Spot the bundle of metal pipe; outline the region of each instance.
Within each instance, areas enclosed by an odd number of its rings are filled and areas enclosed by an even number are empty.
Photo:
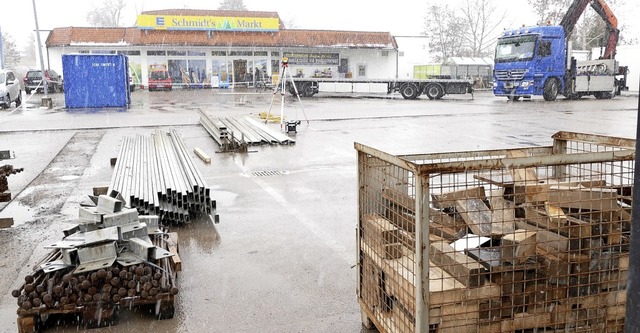
[[[140,214],[149,215],[158,215],[162,224],[176,224],[189,222],[192,217],[199,214],[207,214],[215,217],[216,202],[210,197],[210,190],[200,172],[195,166],[183,141],[175,130],[168,133],[157,129],[151,136],[136,135],[135,137],[124,137],[110,185],[108,190],[120,192],[125,200],[127,205],[138,210]]]
[[[71,268],[54,272],[46,273],[40,270],[25,276],[25,283],[18,289],[12,291],[12,295],[17,299],[17,303],[20,309],[27,310],[42,308],[52,309],[70,306],[74,307],[101,302],[105,304],[120,304],[124,302],[149,301],[160,299],[166,295],[176,295],[178,291],[175,281],[175,273],[166,258],[155,264],[144,263],[124,267],[117,264],[96,271],[78,274]],[[43,262],[50,262],[61,257],[60,249],[55,249],[44,258]]]

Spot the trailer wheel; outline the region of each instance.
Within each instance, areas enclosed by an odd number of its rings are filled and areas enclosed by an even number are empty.
[[[431,100],[435,99],[439,99],[444,95],[444,91],[441,85],[433,83],[428,85],[427,85],[424,90],[425,95]]]
[[[548,101],[552,101],[556,100],[558,93],[559,88],[558,87],[558,82],[556,79],[552,78],[546,81],[544,85],[543,92],[543,96],[544,100]]]
[[[303,97],[311,97],[314,95],[314,91],[311,83],[309,82],[305,82],[301,84],[300,89],[300,95]]]
[[[594,95],[595,98],[598,99],[612,99],[614,95],[612,92],[595,92]]]
[[[402,85],[400,88],[400,92],[404,99],[415,99],[419,96],[419,91],[417,85],[413,83],[409,83]]]

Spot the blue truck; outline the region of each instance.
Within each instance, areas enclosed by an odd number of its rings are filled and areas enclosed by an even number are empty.
[[[556,26],[534,26],[505,31],[498,40],[494,59],[493,88],[494,95],[507,97],[510,101],[542,95],[545,100],[552,101],[560,94],[573,100],[583,96],[592,95],[599,99],[610,99],[626,88],[628,67],[619,65],[614,58],[619,35],[617,20],[607,5],[602,0],[574,0],[560,24]],[[572,55],[570,37],[578,19],[589,3],[606,22],[608,33],[605,50],[598,60],[576,60]]]

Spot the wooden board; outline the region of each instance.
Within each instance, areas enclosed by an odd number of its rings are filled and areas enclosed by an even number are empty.
[[[435,208],[444,209],[452,209],[456,208],[456,202],[461,199],[465,199],[474,198],[482,200],[486,199],[485,188],[481,186],[479,187],[467,188],[462,190],[454,191],[441,194],[436,194],[432,195],[432,203]]]
[[[531,231],[520,229],[502,237],[501,246],[501,259],[503,262],[507,262],[513,265],[523,264],[531,257],[535,256],[537,243],[535,231]]]
[[[9,228],[14,225],[14,221],[12,217],[8,217],[10,218],[0,218],[0,228]]]
[[[468,287],[476,287],[485,283],[486,277],[486,271],[482,265],[472,258],[461,252],[455,251],[454,248],[447,243],[442,241],[440,242],[432,242],[430,245],[430,260],[432,262]]]
[[[517,184],[538,184],[538,178],[535,167],[528,167],[526,168],[508,168],[513,180]],[[510,158],[517,158],[528,157],[529,155],[525,152],[521,150],[513,150],[508,152],[507,152],[506,156]]]
[[[168,237],[169,236],[167,240],[168,249],[167,249],[172,255],[171,260],[173,264],[174,270],[175,271],[177,272],[182,271],[181,268],[181,260],[179,256],[178,237],[177,233],[175,232],[172,232],[168,233]]]
[[[613,189],[599,188],[573,187],[567,186],[554,186],[549,188],[548,199],[548,203],[553,206],[557,207],[573,209],[580,209],[594,211],[611,211],[620,210],[621,208],[617,201],[618,197],[617,191]]]
[[[211,163],[211,158],[203,151],[199,148],[194,148],[194,152],[203,162],[207,163]]]
[[[468,198],[466,199],[460,199],[456,200],[456,209],[471,230],[474,235],[482,236],[503,235],[512,232],[514,229],[512,225],[506,225],[503,223],[492,224],[493,216],[492,212],[482,200],[477,198]]]
[[[363,240],[379,255],[386,259],[394,258],[398,258],[402,255],[400,230],[388,220],[378,215],[364,215],[362,223]]]

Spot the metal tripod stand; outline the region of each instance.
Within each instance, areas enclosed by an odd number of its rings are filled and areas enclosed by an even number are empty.
[[[291,86],[292,86],[299,102],[305,120],[308,124],[309,122],[304,111],[304,108],[292,75],[291,74],[288,65],[288,57],[283,57],[281,61],[281,69],[279,75],[278,82],[275,86],[271,102],[267,116],[265,122],[266,123],[270,117],[272,108],[276,94],[280,91],[281,97],[281,103],[280,124],[282,130],[284,123],[284,107],[286,84],[287,77],[289,78]],[[300,124],[299,120],[293,121],[286,121],[286,132],[296,132],[296,125]]]

